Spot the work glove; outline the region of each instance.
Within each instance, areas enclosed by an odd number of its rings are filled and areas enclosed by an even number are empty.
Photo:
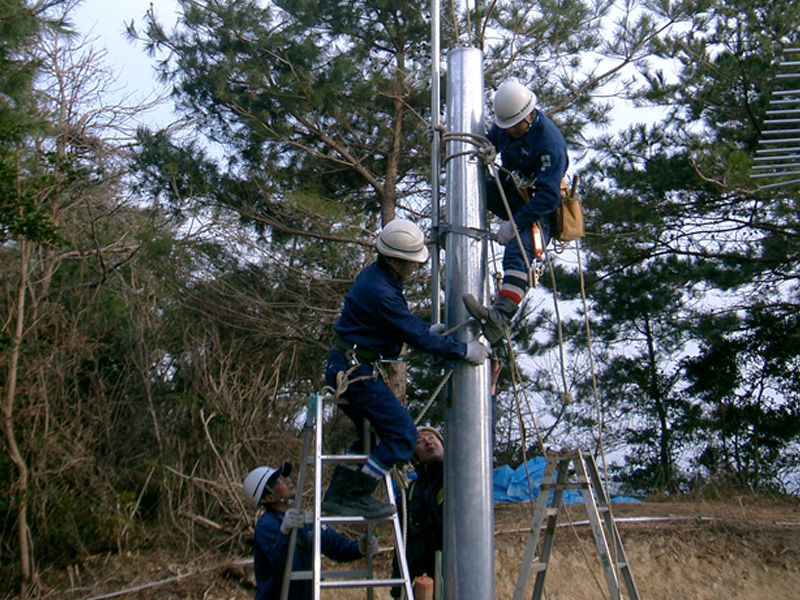
[[[429,331],[432,333],[438,334],[440,335],[444,333],[446,329],[446,327],[444,323],[435,323],[437,324],[433,324],[429,327]]]
[[[514,238],[514,223],[511,219],[507,221],[504,221],[497,233],[497,241],[500,245],[505,246]]]
[[[467,350],[464,358],[469,362],[476,365],[483,364],[490,354],[490,349],[477,340],[473,340],[467,343]]]
[[[366,533],[359,539],[359,551],[362,555],[371,557],[378,553],[379,549],[379,544],[378,539],[374,536]]]
[[[304,526],[305,522],[305,516],[303,510],[298,508],[289,508],[284,515],[280,530],[282,534],[287,535],[289,534],[292,528],[300,528]]]

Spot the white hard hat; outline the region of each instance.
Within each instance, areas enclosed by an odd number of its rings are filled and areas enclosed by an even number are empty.
[[[400,219],[395,219],[386,225],[381,232],[377,241],[377,251],[384,256],[397,258],[423,264],[428,258],[428,252],[423,233],[413,222]]]
[[[536,106],[537,98],[535,94],[519,83],[511,81],[501,84],[494,97],[495,124],[502,129],[508,129],[519,123],[533,111]]]
[[[291,473],[292,466],[288,461],[283,463],[280,467],[276,469],[265,466],[259,467],[251,471],[247,476],[243,484],[243,492],[246,499],[251,506],[255,509],[260,504],[266,488],[275,484],[278,477],[287,476]]]

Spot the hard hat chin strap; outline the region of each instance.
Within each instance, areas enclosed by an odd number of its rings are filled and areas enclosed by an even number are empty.
[[[403,259],[393,257],[389,257],[385,255],[379,255],[382,263],[386,268],[392,276],[394,278],[402,281],[402,275],[401,271],[395,265],[395,261],[399,261],[403,263],[410,262]]]
[[[530,128],[535,117],[536,116],[531,116],[535,114],[535,109],[534,109],[523,119],[527,124],[526,133]]]
[[[282,498],[274,492],[273,488],[268,485],[265,485],[264,492],[261,499],[260,504],[266,505],[267,503],[265,499],[267,495],[272,495],[279,499],[278,503],[286,504],[293,507],[295,500],[294,498]]]

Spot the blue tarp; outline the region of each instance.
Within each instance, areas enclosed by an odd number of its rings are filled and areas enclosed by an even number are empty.
[[[495,468],[493,472],[493,497],[495,502],[509,502],[534,501],[538,500],[539,487],[543,477],[546,461],[544,457],[536,457],[527,461],[527,471],[526,465],[522,464],[515,469],[505,465]],[[568,504],[583,503],[582,495],[578,491],[567,489],[563,491],[563,503]],[[611,498],[611,502],[639,502],[639,500],[629,497],[619,496]]]

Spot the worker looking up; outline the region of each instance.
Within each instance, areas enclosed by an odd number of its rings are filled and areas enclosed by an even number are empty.
[[[293,507],[293,500],[296,492],[294,484],[289,476],[291,472],[291,463],[285,462],[277,469],[264,466],[256,468],[248,474],[243,484],[243,494],[251,507],[266,509],[255,525],[254,546],[254,571],[257,588],[255,600],[278,600],[280,596],[285,566],[287,560],[290,534],[292,529],[298,529],[292,567],[293,571],[307,571],[312,569],[313,551],[312,526],[306,523],[305,512],[298,507]],[[367,555],[372,556],[378,552],[378,539],[365,533],[359,541],[349,539],[324,525],[322,529],[321,550],[324,555],[339,562],[350,562]],[[287,600],[310,600],[312,596],[312,585],[310,580],[291,581]]]
[[[406,491],[407,533],[405,546],[407,563],[410,577],[412,581],[417,577],[425,573],[436,581],[436,553],[443,551],[444,525],[444,438],[437,428],[427,426],[417,428],[417,438],[412,461],[417,477],[411,480]],[[493,357],[491,361],[491,386],[493,407],[497,381],[501,370],[500,361]],[[399,577],[400,570],[395,556],[392,578]],[[392,588],[391,595],[398,598],[401,594],[402,588],[398,586]],[[495,420],[493,415],[493,428]]]
[[[503,258],[503,277],[499,293],[489,308],[483,306],[469,293],[463,297],[469,315],[481,321],[484,334],[490,343],[494,344],[504,337],[506,324],[515,314],[528,289],[528,275],[526,262],[514,234],[514,224],[518,232],[529,264],[534,260],[534,241],[531,228],[537,223],[541,238],[539,242],[542,248],[550,241],[552,216],[561,198],[560,186],[567,169],[569,161],[564,137],[554,122],[536,108],[537,96],[518,82],[505,82],[498,89],[494,98],[495,123],[487,135],[500,155],[503,168],[501,182],[514,220],[510,220],[495,181],[490,179],[487,186],[487,208],[504,221],[497,234],[497,242],[505,247]],[[518,188],[513,179],[521,182]]]
[[[397,219],[384,226],[377,240],[378,260],[360,272],[345,298],[342,313],[334,327],[335,335],[326,370],[326,384],[337,390],[337,377],[356,363],[360,366],[350,374],[351,381],[340,397],[348,402],[337,405],[355,425],[357,437],[349,449],[351,453],[363,454],[363,419],[369,419],[377,441],[363,467],[346,464],[337,465],[321,506],[327,513],[383,518],[393,515],[396,509],[392,504],[380,502],[371,496],[379,482],[398,461],[408,462],[413,455],[417,434],[414,422],[381,376],[374,377],[380,360],[397,358],[405,342],[413,348],[453,361],[463,359],[475,364],[484,364],[490,350],[476,339],[466,343],[440,333],[445,328],[440,324],[430,326],[411,313],[403,293],[403,284],[417,266],[428,259],[423,233],[410,221]]]
[[[425,426],[418,428],[417,439],[414,454],[414,463],[417,477],[411,481],[407,490],[407,524],[406,555],[409,574],[412,581],[417,577],[424,574],[436,579],[436,552],[443,549],[443,509],[444,439],[437,429]],[[391,596],[400,598],[402,587],[392,587]],[[395,558],[392,577],[399,577],[399,567]]]

